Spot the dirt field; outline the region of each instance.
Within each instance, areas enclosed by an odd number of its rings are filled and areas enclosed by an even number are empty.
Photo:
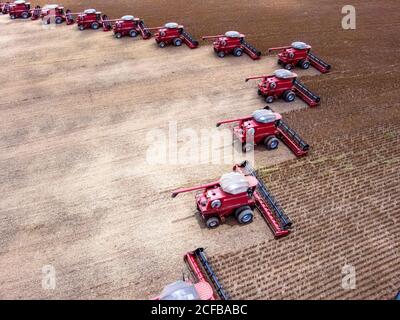
[[[277,68],[274,56],[255,62],[246,57],[217,59],[208,45],[192,50],[185,48],[158,49],[152,40],[115,40],[110,33],[77,30],[75,26],[44,30],[39,22],[12,21],[0,15],[0,59],[5,62],[0,75],[1,113],[0,140],[0,269],[0,298],[115,298],[140,299],[152,297],[165,285],[181,277],[183,253],[199,246],[205,246],[227,291],[235,298],[261,299],[294,298],[391,298],[400,287],[399,252],[400,148],[398,59],[399,49],[396,39],[400,28],[396,13],[397,1],[385,1],[385,5],[353,1],[358,13],[357,31],[343,31],[340,26],[340,4],[323,0],[317,8],[312,1],[232,2],[203,1],[202,4],[159,0],[150,2],[114,1],[113,5],[95,1],[82,1],[71,7],[76,11],[93,5],[113,18],[128,13],[143,17],[150,27],[173,19],[183,23],[196,37],[232,29],[246,33],[250,41],[264,50],[270,46],[287,44],[296,38],[310,42],[318,53],[335,67],[332,73],[323,76],[312,70],[298,72],[308,86],[324,98],[320,108],[308,109],[303,102],[273,104],[273,109],[284,114],[287,120],[313,147],[309,157],[297,161],[284,146],[275,152],[256,151],[256,162],[273,192],[294,222],[295,228],[291,236],[278,241],[273,239],[264,221],[258,216],[252,225],[240,227],[233,220],[215,230],[207,230],[194,216],[193,194],[170,199],[171,190],[216,179],[232,165],[185,164],[173,165],[147,165],[148,131],[156,127],[168,133],[169,121],[176,120],[179,129],[192,128],[197,132],[212,127],[220,119],[247,114],[264,105],[256,93],[255,84],[242,81],[248,75],[270,72]],[[357,289],[346,291],[341,288],[341,269],[346,263],[355,266],[357,273]],[[55,290],[43,290],[41,267],[52,264],[56,269],[57,285]],[[376,16],[385,17],[379,24]]]

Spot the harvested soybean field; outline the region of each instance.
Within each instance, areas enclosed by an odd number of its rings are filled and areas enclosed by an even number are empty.
[[[213,128],[218,120],[249,114],[264,105],[256,93],[256,83],[244,82],[245,76],[269,73],[277,68],[276,56],[265,56],[254,62],[247,57],[218,59],[206,43],[193,51],[186,47],[158,49],[153,40],[114,39],[111,33],[96,31],[78,31],[76,25],[45,28],[37,21],[11,21],[8,16],[0,16],[1,101],[0,152],[0,298],[102,299],[106,298],[147,299],[156,296],[165,285],[181,278],[184,253],[200,246],[204,247],[226,291],[235,299],[390,299],[400,288],[399,252],[400,136],[398,36],[400,29],[397,1],[352,1],[357,13],[357,29],[343,31],[341,24],[343,2],[316,1],[204,1],[187,3],[183,1],[116,1],[112,2],[94,1],[64,1],[62,5],[74,11],[94,7],[114,19],[128,13],[143,18],[150,28],[172,20],[181,23],[197,38],[234,29],[246,34],[246,39],[264,52],[270,47],[290,44],[294,39],[310,43],[316,53],[333,66],[332,72],[323,75],[314,70],[296,70],[304,83],[323,98],[319,107],[309,108],[299,100],[293,103],[275,102],[271,105],[312,147],[307,157],[297,160],[283,144],[275,151],[255,150],[255,163],[275,197],[293,221],[294,227],[290,236],[275,241],[260,215],[251,225],[239,226],[233,219],[214,230],[208,230],[195,215],[193,193],[171,198],[171,191],[183,186],[191,186],[216,180],[231,169],[233,163],[216,164],[205,162],[154,164],[148,162],[165,149],[149,149],[148,133],[159,129],[161,147],[165,144],[161,133],[169,133],[172,126],[197,132]],[[356,287],[348,291],[342,288],[343,268],[348,264],[356,269]],[[54,290],[44,290],[42,268],[47,265],[55,267],[57,283]],[[177,149],[186,143],[180,138]]]

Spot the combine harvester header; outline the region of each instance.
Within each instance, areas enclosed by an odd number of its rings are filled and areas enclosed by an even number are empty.
[[[278,113],[273,112],[267,107],[264,109],[256,110],[252,115],[241,118],[220,121],[216,124],[218,128],[221,124],[235,123],[239,124],[233,127],[233,138],[241,143],[243,152],[248,152],[254,149],[254,145],[263,144],[267,150],[274,150],[278,148],[279,143],[279,139],[298,157],[304,156],[308,153],[309,145],[292,129],[282,120],[282,116]]]
[[[272,233],[276,238],[284,236],[288,234],[292,223],[274,199],[263,182],[258,177],[254,169],[246,161],[241,164],[234,167],[233,172],[225,174],[217,181],[207,184],[194,187],[180,189],[173,192],[171,197],[175,197],[179,194],[194,191],[200,191],[195,197],[197,208],[201,217],[208,228],[216,228],[229,216],[234,215],[239,224],[247,224],[252,222],[254,216],[253,209],[256,207],[265,219],[271,229]]]
[[[308,69],[310,65],[312,66],[322,73],[326,73],[331,70],[331,66],[315,55],[311,51],[311,46],[303,42],[297,41],[288,46],[271,48],[268,49],[268,53],[275,51],[280,51],[278,54],[278,64],[282,65],[285,69],[290,70],[297,66],[299,66],[304,69]]]
[[[179,47],[184,43],[191,49],[196,49],[199,45],[198,41],[193,38],[184,28],[184,26],[179,24],[175,22],[168,22],[164,26],[158,27],[146,28],[147,31],[157,30],[157,33],[155,35],[155,40],[159,47],[163,48],[169,45],[173,45]]]
[[[161,294],[153,300],[229,300],[229,297],[223,288],[211,265],[208,260],[203,248],[199,248],[191,252],[186,253],[184,257],[184,261],[190,271],[191,279],[177,281],[165,287]]]
[[[240,33],[236,31],[229,31],[224,34],[225,35],[205,36],[202,37],[203,40],[214,40],[213,44],[214,50],[218,56],[222,58],[228,54],[232,54],[237,57],[240,57],[244,53],[254,60],[260,59],[261,53],[260,51],[246,41],[245,40],[245,35]]]
[[[311,92],[304,84],[297,80],[297,74],[285,69],[280,69],[275,71],[273,75],[252,76],[245,79],[246,82],[250,80],[259,79],[263,79],[258,85],[258,94],[263,97],[267,103],[272,103],[275,99],[281,98],[288,102],[293,102],[297,96],[305,102],[311,107],[317,106],[320,101],[320,97]]]

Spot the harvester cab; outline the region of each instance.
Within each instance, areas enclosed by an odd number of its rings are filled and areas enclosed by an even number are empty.
[[[233,127],[233,138],[241,144],[243,152],[248,152],[254,149],[255,145],[263,144],[267,150],[273,150],[277,149],[279,145],[279,141],[281,141],[298,157],[306,155],[309,149],[309,145],[292,129],[283,121],[281,115],[270,110],[268,106],[267,108],[254,111],[252,115],[246,117],[234,119],[224,120],[217,123],[217,127],[223,124],[236,123]]]
[[[281,98],[287,102],[293,102],[297,96],[312,107],[316,106],[320,103],[320,98],[308,89],[304,84],[297,80],[297,74],[285,69],[280,69],[275,71],[272,75],[253,76],[245,79],[246,82],[250,80],[261,79],[261,81],[258,85],[258,94],[264,98],[266,103],[272,103],[275,99]]]
[[[137,18],[132,15],[126,15],[116,20],[110,20],[110,22],[114,23],[113,30],[115,38],[119,39],[125,36],[129,36],[133,38],[137,37],[140,33],[143,39],[148,39],[151,37],[151,33],[147,30],[143,20],[139,18]]]
[[[9,12],[10,7],[11,3],[7,1],[8,2],[0,2],[0,13],[4,14],[8,14]]]
[[[103,14],[95,9],[86,9],[85,11],[78,14],[77,17],[76,21],[78,26],[78,29],[82,31],[86,29],[90,29],[97,30],[102,26],[104,31],[112,30],[111,29],[111,24],[107,21],[109,21],[108,17],[105,15],[101,16]],[[73,15],[73,12],[68,14]]]
[[[331,66],[315,55],[311,51],[311,46],[303,42],[295,41],[290,46],[271,48],[268,49],[268,53],[275,51],[279,51],[278,56],[278,64],[282,65],[285,69],[290,70],[297,66],[307,70],[311,65],[322,73],[326,73],[330,71]]]
[[[157,300],[228,300],[229,297],[224,290],[209,261],[208,260],[203,248],[196,249],[196,250],[186,253],[184,257],[184,261],[190,273],[190,278],[184,281],[179,280],[165,287],[159,296],[154,299]]]
[[[289,219],[273,198],[262,181],[257,176],[255,172],[246,161],[240,165],[236,165],[231,173],[224,174],[219,181],[208,184],[195,187],[179,189],[172,193],[172,197],[176,197],[178,194],[197,190],[202,191],[195,195],[196,204],[199,214],[209,229],[218,227],[229,216],[234,215],[239,224],[247,224],[252,222],[254,217],[253,208],[258,208],[270,227],[275,237],[280,237],[288,234],[291,223]]]
[[[31,7],[30,3],[23,0],[18,0],[11,4],[9,10],[9,14],[11,19],[16,19],[18,18],[27,19],[32,16],[31,15]]]
[[[205,40],[214,40],[213,44],[214,50],[219,57],[222,58],[228,54],[232,54],[237,57],[242,56],[244,52],[254,60],[260,59],[261,52],[244,40],[246,36],[236,31],[228,31],[223,35],[209,36],[203,36],[202,39]]]
[[[148,33],[152,30],[157,30],[157,33],[155,35],[155,40],[159,47],[163,48],[169,45],[173,45],[178,47],[185,43],[190,49],[194,49],[198,47],[199,43],[185,30],[183,26],[175,22],[170,22],[161,27],[147,28]]]

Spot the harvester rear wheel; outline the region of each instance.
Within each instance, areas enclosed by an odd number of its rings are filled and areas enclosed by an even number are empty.
[[[237,209],[236,209],[235,213],[235,217],[240,224],[245,224],[249,223],[253,221],[253,213],[250,207],[248,206],[244,206]]]
[[[274,97],[272,96],[269,96],[265,97],[265,102],[268,103],[272,103],[274,101]]]
[[[283,97],[286,102],[292,102],[294,101],[296,96],[294,92],[290,90],[288,90],[284,92]]]
[[[270,137],[266,137],[264,141],[264,144],[267,150],[273,150],[277,149],[279,144],[279,140],[274,136],[268,136]]]
[[[208,219],[207,218],[206,224],[208,228],[213,229],[219,226],[220,222],[220,220],[216,217],[212,217]]]
[[[83,26],[82,24],[78,26],[78,28],[81,32],[82,31],[85,29],[84,24]]]
[[[166,47],[166,43],[164,42],[159,42],[158,44],[160,48],[165,48]]]
[[[118,32],[116,33],[115,34],[115,38],[119,39],[122,38],[122,34]]]
[[[241,48],[235,48],[233,52],[234,56],[238,57],[242,56],[243,52]]]
[[[92,29],[95,30],[99,29],[100,26],[99,23],[95,22],[93,22],[91,26]]]
[[[27,12],[23,12],[21,15],[22,18],[25,19],[29,18],[29,13]]]
[[[55,20],[55,24],[61,24],[63,21],[64,20],[60,17],[56,17]]]
[[[134,30],[133,29],[129,31],[129,36],[133,38],[137,37],[138,35],[138,33]]]
[[[10,18],[14,20],[15,18],[16,20],[16,17],[13,13],[12,15],[11,13]]]
[[[225,52],[224,51],[221,51],[217,52],[217,54],[220,58],[224,58],[225,56]]]
[[[175,38],[173,41],[174,46],[177,46],[178,47],[182,45],[182,40],[179,38]]]

